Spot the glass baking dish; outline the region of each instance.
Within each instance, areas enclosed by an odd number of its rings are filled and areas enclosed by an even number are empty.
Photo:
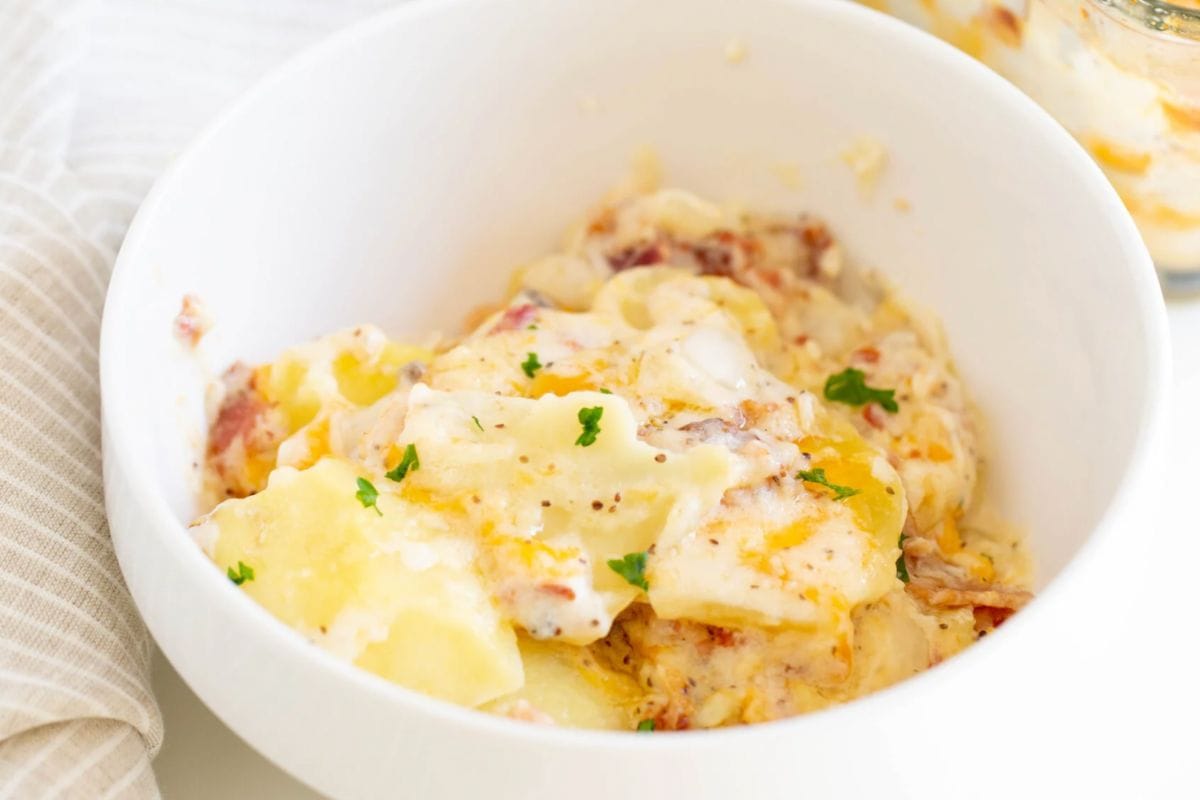
[[[1083,144],[1109,177],[1135,219],[1169,289],[1200,289],[1200,0],[1170,3],[1153,0],[860,0],[865,4],[923,27],[994,68],[1045,107]]]

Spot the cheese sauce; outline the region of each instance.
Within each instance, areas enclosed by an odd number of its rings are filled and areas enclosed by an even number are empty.
[[[479,314],[467,334],[430,348],[396,342],[368,324],[295,347],[267,366],[230,368],[209,434],[208,477],[220,503],[193,527],[196,540],[243,591],[329,652],[389,679],[444,699],[535,722],[623,729],[711,727],[771,720],[852,699],[921,671],[985,634],[1028,600],[1029,567],[1020,537],[976,517],[981,430],[935,323],[903,301],[880,280],[843,267],[840,247],[817,219],[745,215],[673,189],[612,198],[569,234],[563,250],[518,269],[506,301]]]

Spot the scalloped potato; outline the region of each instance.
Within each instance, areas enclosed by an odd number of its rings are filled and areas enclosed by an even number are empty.
[[[447,700],[532,722],[643,731],[712,727],[772,720],[853,699],[927,668],[985,635],[1028,600],[1029,566],[1021,538],[979,508],[980,425],[934,321],[899,298],[880,278],[844,267],[839,247],[825,226],[811,218],[752,216],[673,189],[611,198],[569,236],[563,250],[518,269],[509,296],[462,335],[429,349],[393,340],[368,324],[290,349],[270,365],[230,368],[208,443],[209,480],[220,502],[193,526],[194,537],[234,584],[315,645],[397,683]]]

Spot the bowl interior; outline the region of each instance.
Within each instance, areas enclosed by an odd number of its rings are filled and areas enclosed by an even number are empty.
[[[174,175],[153,225],[121,264],[127,280],[111,306],[130,342],[139,391],[116,401],[146,422],[136,445],[182,523],[197,512],[189,468],[202,427],[203,382],[235,359],[267,359],[288,345],[367,320],[398,336],[457,329],[466,310],[501,293],[511,268],[554,247],[562,231],[627,172],[632,153],[647,146],[661,155],[667,183],[764,210],[811,211],[827,217],[857,263],[880,269],[941,316],[968,386],[983,409],[993,436],[991,490],[1008,516],[1031,531],[1042,583],[1051,579],[1086,539],[1120,479],[1134,443],[1147,380],[1144,321],[1128,307],[1130,244],[1111,223],[1111,197],[1080,191],[1077,159],[1064,160],[1010,109],[977,102],[957,113],[940,84],[937,59],[909,59],[903,69],[852,44],[863,32],[853,28],[820,37],[798,31],[787,3],[764,3],[762,11],[784,16],[777,28],[758,21],[750,38],[715,5],[651,16],[672,21],[606,47],[555,46],[565,30],[600,33],[617,18],[613,9],[574,3],[570,11],[536,3],[537,13],[482,8],[491,36],[478,39],[479,21],[465,14],[425,15],[423,26],[390,30],[388,46],[372,46],[342,68],[280,83],[201,147]],[[218,323],[201,348],[206,371],[170,338],[170,321],[186,291],[199,295]],[[860,135],[883,143],[890,161],[869,197],[839,155]],[[456,47],[434,52],[421,38],[472,43],[469,59]],[[727,61],[724,49],[736,38],[748,48],[742,64]],[[1076,476],[1070,493],[1047,491],[1063,475]]]
[[[1147,258],[1115,197],[1065,135],[1011,89],[944,46],[849,4],[760,0],[735,15],[719,0],[469,2],[405,8],[294,64],[242,103],[178,162],[141,211],[119,262],[106,310],[103,352],[105,419],[111,465],[127,474],[149,508],[165,503],[177,526],[147,533],[178,555],[192,546],[182,528],[197,513],[194,464],[203,441],[205,384],[235,359],[266,360],[288,345],[367,320],[400,337],[457,328],[466,309],[501,292],[512,267],[555,246],[562,230],[627,172],[632,152],[649,146],[661,155],[668,184],[764,210],[814,212],[827,218],[857,264],[879,268],[942,318],[966,382],[987,418],[993,441],[989,490],[1009,518],[1028,529],[1037,560],[1039,588],[1052,580],[1087,541],[1123,478],[1143,431],[1156,378],[1153,278]],[[871,136],[885,146],[889,161],[872,193],[864,192],[839,154],[858,136]],[[195,355],[170,335],[183,294],[199,295],[217,322]],[[179,592],[216,592],[222,581],[201,559],[188,557]],[[731,64],[725,49],[736,38],[747,48],[745,60]]]

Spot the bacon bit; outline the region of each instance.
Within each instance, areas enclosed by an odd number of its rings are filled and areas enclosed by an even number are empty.
[[[794,344],[801,346],[805,345],[809,340],[810,337],[804,334],[801,334],[794,337],[793,340]]]
[[[822,255],[836,243],[828,228],[821,220],[805,215],[801,215],[797,223],[788,229],[798,238],[804,249],[803,258],[803,263],[799,265],[798,273],[810,277],[815,277],[821,273]]]
[[[1001,626],[1014,613],[1014,609],[979,606],[973,610],[975,630],[980,632],[991,631]]]
[[[715,645],[719,647],[732,647],[736,642],[736,636],[735,632],[723,627],[710,625],[706,625],[705,628],[710,641]]]
[[[733,273],[733,256],[731,250],[722,243],[710,244],[703,242],[685,244],[685,248],[693,255],[700,267],[700,274],[707,276],[732,277]]]
[[[214,422],[209,431],[209,452],[213,454],[224,452],[236,440],[244,441],[249,438],[262,413],[268,406],[254,389],[254,372],[242,362],[237,362],[226,371],[222,379],[226,387],[226,394]]]
[[[611,267],[615,272],[619,272],[636,267],[653,265],[663,263],[667,257],[667,250],[665,244],[658,242],[651,242],[632,245],[612,254],[607,255],[607,259]]]
[[[209,430],[207,446],[208,461],[228,497],[244,497],[259,491],[265,483],[266,475],[274,465],[275,449],[286,434],[281,417],[256,388],[256,372],[240,362],[230,367],[223,376],[225,397]]]
[[[781,273],[777,270],[772,269],[756,268],[753,273],[767,285],[774,289],[778,290],[782,288],[782,280]]]
[[[489,335],[510,331],[524,329],[534,322],[537,316],[538,307],[532,303],[525,303],[508,308],[489,332]]]
[[[940,609],[969,607],[1005,610],[1011,613],[1021,608],[1033,598],[1031,592],[980,580],[969,575],[960,567],[941,558],[938,543],[928,538],[918,536],[906,536],[903,543],[904,554],[911,578],[905,587],[909,594],[927,606]],[[911,519],[905,530],[913,529]]]
[[[211,327],[211,321],[198,297],[192,294],[185,294],[182,300],[181,308],[174,320],[174,333],[178,339],[189,346],[194,348]]]
[[[864,408],[862,414],[865,421],[872,427],[878,430],[885,430],[886,414],[880,406],[876,403],[869,403]]]
[[[874,364],[878,363],[880,356],[878,349],[872,346],[867,346],[854,351],[851,355],[851,358],[865,363]]]
[[[576,600],[576,593],[570,587],[559,584],[549,584],[541,584],[537,587],[541,592],[564,599],[569,602]]]
[[[802,242],[808,247],[819,251],[827,248],[832,245],[833,239],[827,227],[823,222],[807,216],[801,216],[798,230],[798,234]]]
[[[1002,586],[991,587],[984,585],[962,587],[943,585],[931,579],[913,577],[906,587],[910,594],[927,605],[937,608],[983,607],[1016,612],[1033,598],[1031,593]]]

